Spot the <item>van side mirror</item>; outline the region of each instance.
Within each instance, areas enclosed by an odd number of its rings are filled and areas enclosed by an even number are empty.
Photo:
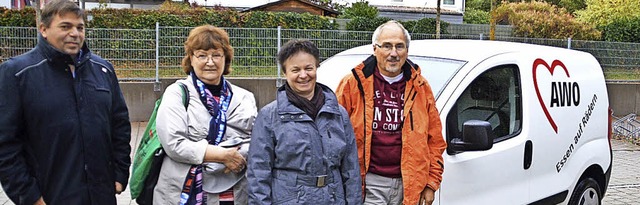
[[[458,138],[455,138],[450,141],[449,144],[454,152],[454,154],[460,153],[466,151],[479,151],[488,150],[492,148],[493,144],[494,134],[491,127],[490,123],[486,121],[476,120],[469,120],[464,122],[462,132],[463,134],[462,139]]]

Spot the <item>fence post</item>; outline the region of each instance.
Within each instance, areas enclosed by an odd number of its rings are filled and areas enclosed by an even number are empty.
[[[571,49],[571,42],[572,38],[570,36],[567,40],[567,48],[570,49]]]
[[[281,71],[282,67],[281,69],[280,63],[276,62],[277,68],[277,72],[276,87],[279,87],[283,85],[283,83],[280,75]],[[278,26],[277,29],[277,51],[276,53],[280,50],[281,46],[281,26]],[[277,59],[276,60],[277,62]]]
[[[154,91],[157,92],[161,91],[161,84],[159,80],[159,35],[160,37],[159,28],[159,22],[156,22],[155,29],[156,33],[155,44],[155,76]]]
[[[481,33],[479,34],[480,40],[483,40],[483,33]]]

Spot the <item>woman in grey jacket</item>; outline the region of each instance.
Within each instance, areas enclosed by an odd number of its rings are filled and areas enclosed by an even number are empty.
[[[167,155],[163,162],[158,182],[154,191],[153,204],[210,204],[247,204],[246,181],[244,173],[248,148],[248,141],[257,111],[255,100],[253,94],[226,81],[223,76],[231,72],[230,66],[234,48],[230,47],[228,34],[223,30],[210,25],[193,28],[185,43],[185,55],[181,66],[189,76],[169,86],[163,95],[163,99],[157,113],[156,125],[159,139]],[[189,93],[189,104],[185,111],[182,91],[178,83],[186,85]],[[231,141],[238,142],[241,145],[224,148],[224,144]]]
[[[305,40],[292,40],[283,45],[277,57],[288,82],[278,89],[276,100],[260,110],[253,129],[251,145],[249,151],[247,174],[250,204],[312,204],[316,205],[333,204],[362,204],[361,180],[357,152],[353,130],[347,112],[338,103],[334,93],[328,87],[316,83],[316,72],[319,61],[319,50],[312,42]]]

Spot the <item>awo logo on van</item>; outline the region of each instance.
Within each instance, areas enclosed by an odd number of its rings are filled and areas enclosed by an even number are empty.
[[[550,65],[545,61],[539,58],[534,61],[532,67],[534,86],[538,100],[548,122],[555,132],[558,133],[558,127],[555,120],[549,112],[549,108],[560,107],[578,107],[580,104],[581,94],[579,82],[571,81],[571,76],[568,69],[562,61],[554,59]],[[578,144],[586,126],[595,107],[598,98],[596,94],[594,94],[586,109],[582,118],[577,120],[578,127],[573,138],[573,142],[568,147],[561,160],[556,163],[556,168],[557,172],[560,172],[562,168],[571,155],[573,151]],[[544,70],[549,72],[551,79],[546,85],[539,85],[537,72],[540,67],[545,68]],[[550,92],[549,98],[544,98],[541,94],[539,89],[544,86],[548,87]],[[554,76],[556,70],[560,70],[560,75],[564,74],[565,78],[557,76],[559,75]],[[560,81],[554,79],[558,78],[564,79]],[[545,99],[547,99],[548,104],[545,104]]]
[[[580,90],[578,82],[567,82],[551,81],[550,88],[551,93],[548,107],[579,106],[580,102]],[[546,61],[538,58],[533,63],[533,79],[535,91],[542,109],[548,121],[555,132],[558,133],[558,128],[556,122],[550,114],[548,108],[545,104],[540,92],[537,76],[537,68],[543,65],[552,77],[557,67],[563,68],[562,69],[567,78],[571,78],[569,72],[564,64],[558,60],[554,60],[550,66]]]

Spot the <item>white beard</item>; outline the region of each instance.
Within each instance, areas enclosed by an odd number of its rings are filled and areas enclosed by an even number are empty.
[[[396,68],[388,67],[383,68],[386,69],[384,70],[390,73],[396,73],[400,71],[401,67],[394,67]]]

